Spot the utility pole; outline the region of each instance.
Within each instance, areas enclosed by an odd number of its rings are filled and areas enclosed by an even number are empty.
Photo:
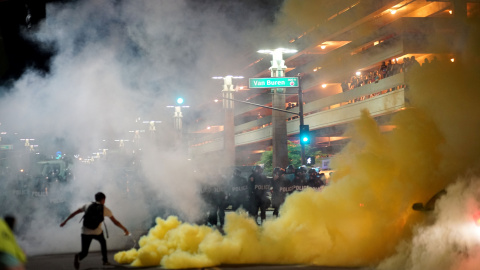
[[[273,167],[278,167],[285,168],[289,162],[288,156],[287,139],[286,116],[285,112],[274,110],[272,113],[272,139],[273,161],[272,163]],[[271,54],[273,59],[271,62],[271,67],[269,68],[271,72],[271,77],[285,77],[285,71],[287,68],[283,59],[283,53],[293,53],[297,51],[279,48],[274,50],[259,50],[258,53],[264,53]],[[272,88],[272,107],[277,108],[285,108],[285,88]]]
[[[222,92],[223,102],[223,107],[225,111],[224,128],[224,154],[225,152],[224,160],[226,166],[235,166],[235,144],[234,121],[234,95],[235,91],[232,80],[237,79],[244,78],[241,76],[233,76],[229,75],[224,77],[211,77],[214,79],[223,79],[224,83]]]
[[[298,94],[299,112],[299,116],[300,126],[301,128],[304,124],[303,102],[303,92],[301,86],[301,79],[299,75],[298,77]],[[306,165],[305,150],[305,146],[304,144],[300,142],[301,148],[301,163],[302,165]]]
[[[169,108],[174,108],[174,117],[173,115],[174,121],[174,128],[176,132],[176,143],[181,144],[182,140],[182,119],[183,117],[181,108],[189,108],[190,106],[182,105],[184,101],[183,98],[179,97],[176,101],[177,105],[171,106],[165,106]]]

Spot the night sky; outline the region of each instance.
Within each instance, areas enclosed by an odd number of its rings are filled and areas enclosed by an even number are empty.
[[[4,91],[8,91],[9,87],[16,80],[29,68],[33,69],[39,73],[45,75],[49,73],[50,69],[50,62],[56,51],[55,44],[47,44],[43,43],[41,46],[33,41],[26,38],[24,34],[33,33],[46,17],[46,5],[53,3],[58,4],[74,2],[77,0],[0,0],[0,85]],[[216,9],[238,25],[238,30],[245,30],[261,23],[273,23],[275,19],[275,15],[279,10],[284,0],[252,0],[234,1],[212,0],[196,0],[194,1],[186,1],[193,10],[197,10],[199,14],[208,9]],[[255,9],[255,13],[250,11]]]

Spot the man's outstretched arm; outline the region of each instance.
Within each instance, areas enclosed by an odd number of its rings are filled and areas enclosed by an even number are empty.
[[[129,231],[117,220],[116,219],[114,216],[111,216],[110,218],[113,223],[124,231],[125,235],[129,235]]]
[[[84,211],[81,210],[83,209],[77,209],[77,210],[69,215],[60,225],[60,227],[63,227],[67,222],[69,220],[78,214]]]

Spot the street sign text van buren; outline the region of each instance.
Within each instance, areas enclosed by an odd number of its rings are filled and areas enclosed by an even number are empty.
[[[299,87],[298,82],[298,77],[273,77],[271,78],[249,78],[249,88],[275,88],[277,87],[282,88]]]

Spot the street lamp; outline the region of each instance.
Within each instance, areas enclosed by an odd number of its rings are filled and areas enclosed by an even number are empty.
[[[181,108],[188,108],[191,106],[183,105],[182,107],[184,100],[182,97],[178,97],[176,101],[177,105],[171,106],[173,105],[165,106],[169,108],[174,108],[174,127],[177,131],[181,131],[182,129],[182,120],[183,116],[181,110]]]
[[[223,100],[223,108],[226,109],[233,109],[234,107],[234,100],[233,102],[234,96],[234,92],[237,92],[234,88],[233,81],[233,79],[241,79],[245,77],[241,76],[236,76],[228,75],[224,77],[216,76],[217,77],[212,77],[212,79],[223,79],[224,83],[222,92]]]
[[[149,130],[151,133],[155,133],[156,129],[155,123],[156,125],[156,123],[160,123],[163,121],[151,120],[149,121],[143,121],[144,124],[149,124]]]
[[[273,167],[280,167],[285,168],[289,162],[288,155],[287,140],[286,117],[286,113],[275,109],[272,113],[272,130],[273,162]],[[272,55],[271,67],[269,69],[271,72],[271,77],[285,77],[285,71],[287,68],[283,59],[283,53],[295,53],[298,51],[293,49],[278,48],[274,50],[259,50],[258,53],[268,54]],[[272,107],[277,108],[285,108],[285,101],[284,88],[274,88],[272,91]]]
[[[233,83],[233,79],[241,79],[245,77],[241,76],[235,76],[229,75],[224,77],[216,76],[218,77],[211,77],[214,79],[223,79],[224,83],[222,92],[223,100],[223,107],[225,110],[224,135],[224,148],[226,159],[226,165],[231,166],[235,165],[235,150],[234,117],[234,95],[235,91]]]
[[[119,142],[119,146],[120,148],[124,148],[125,146],[125,142],[127,142],[130,140],[120,139],[116,139],[113,141]]]
[[[38,146],[36,145],[31,145],[31,143],[30,142],[35,140],[36,139],[31,139],[23,138],[25,139],[20,139],[21,141],[25,141],[24,145],[26,149],[30,151],[31,152],[35,151],[34,150],[34,147]]]

